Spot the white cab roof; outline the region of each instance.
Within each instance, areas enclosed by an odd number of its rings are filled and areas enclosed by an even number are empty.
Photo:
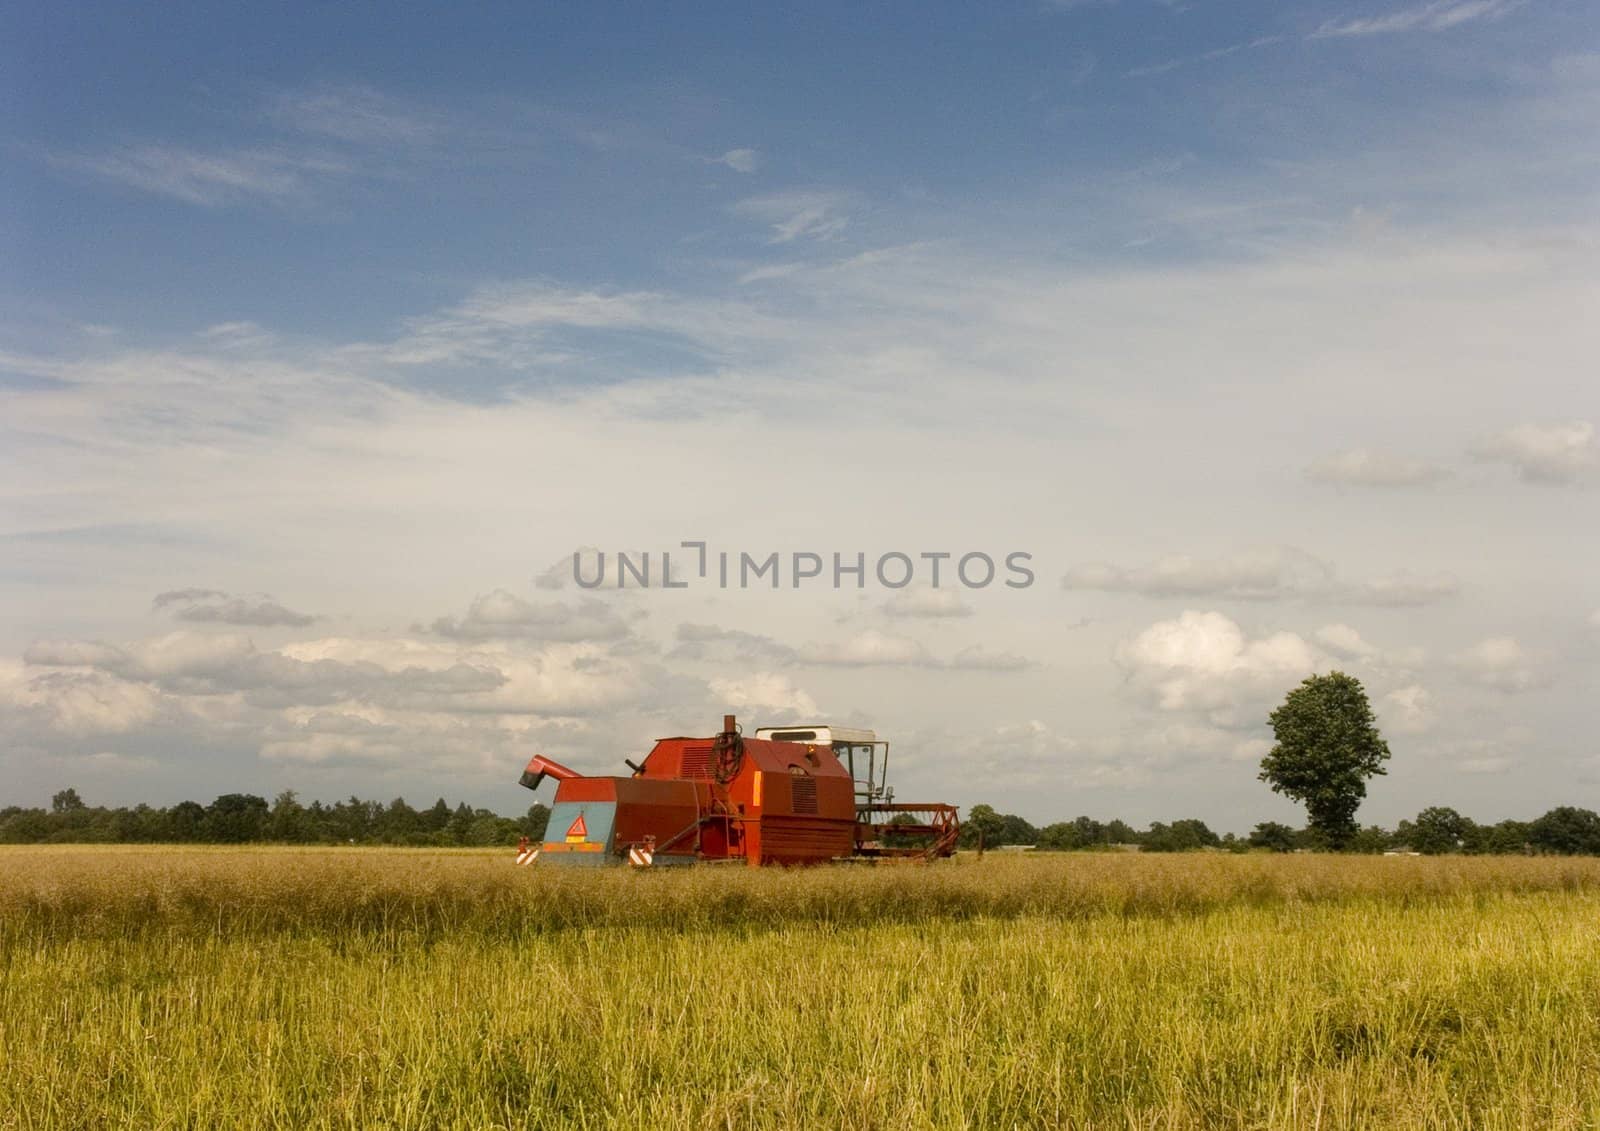
[[[874,730],[833,726],[826,724],[797,724],[789,726],[756,728],[754,738],[781,741],[807,742],[820,744],[849,743],[860,744],[878,742]]]

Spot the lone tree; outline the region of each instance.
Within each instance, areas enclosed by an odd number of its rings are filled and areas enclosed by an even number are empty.
[[[1354,816],[1366,793],[1366,778],[1385,773],[1382,765],[1390,756],[1360,681],[1344,673],[1335,671],[1309,678],[1289,692],[1284,703],[1268,717],[1277,743],[1262,760],[1260,776],[1272,789],[1306,805],[1309,829],[1330,848],[1341,849],[1359,830]]]

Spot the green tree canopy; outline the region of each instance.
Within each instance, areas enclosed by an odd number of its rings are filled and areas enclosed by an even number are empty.
[[[1272,789],[1306,805],[1309,827],[1329,848],[1342,848],[1359,830],[1354,816],[1366,794],[1366,779],[1385,772],[1382,764],[1391,756],[1359,679],[1335,670],[1325,675],[1314,675],[1289,692],[1283,704],[1268,717],[1277,743],[1262,760],[1260,776]]]
[[[1249,836],[1248,842],[1251,847],[1264,848],[1274,852],[1287,853],[1293,849],[1295,842],[1295,830],[1289,826],[1276,822],[1267,821],[1257,824]]]
[[[1453,809],[1446,807],[1429,807],[1421,811],[1413,823],[1402,822],[1396,834],[1397,839],[1408,844],[1412,850],[1429,855],[1447,854],[1458,851],[1473,828],[1473,823]]]
[[[994,847],[1004,843],[1005,818],[992,807],[986,804],[979,804],[971,807],[960,827],[960,843],[962,847],[975,847],[979,846]]]

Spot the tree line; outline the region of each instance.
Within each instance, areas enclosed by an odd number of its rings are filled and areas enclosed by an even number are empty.
[[[548,807],[535,803],[519,818],[440,799],[427,808],[414,808],[399,798],[387,803],[352,798],[331,803],[302,803],[294,791],[283,791],[271,802],[251,794],[225,794],[207,805],[187,800],[165,808],[141,804],[129,807],[88,806],[73,788],[55,794],[49,809],[0,807],[0,843],[54,843],[341,844],[455,847],[512,845],[522,836],[541,840],[549,817]],[[1249,835],[1217,834],[1198,818],[1154,823],[1142,831],[1119,819],[1100,821],[1087,816],[1037,827],[1022,817],[981,804],[972,807],[962,822],[960,845],[967,849],[1021,847],[1050,851],[1138,849],[1146,852],[1327,850],[1331,847],[1316,826],[1297,828],[1275,822],[1260,822]],[[1390,830],[1376,825],[1363,826],[1341,843],[1344,852],[1410,851],[1425,854],[1600,854],[1600,813],[1563,805],[1533,820],[1480,824],[1448,807],[1429,807]]]
[[[519,837],[542,838],[550,811],[536,803],[522,817],[510,818],[462,803],[452,806],[441,798],[429,807],[416,810],[399,797],[387,804],[353,797],[327,805],[318,800],[304,805],[293,790],[280,793],[272,802],[250,793],[224,794],[206,806],[189,800],[164,808],[141,804],[129,807],[90,806],[71,788],[55,793],[49,809],[12,807],[0,808],[0,843],[168,843],[233,844],[255,843],[396,845],[425,847],[490,846],[514,844]]]
[[[1150,852],[1211,850],[1291,852],[1297,850],[1325,851],[1333,847],[1317,827],[1296,828],[1276,822],[1260,822],[1247,837],[1226,833],[1219,836],[1198,818],[1156,823],[1141,831],[1120,820],[1102,822],[1086,816],[1037,827],[1018,815],[999,813],[989,805],[974,805],[962,823],[960,845],[965,848],[1027,847],[1039,851],[1106,850],[1134,848]],[[1504,820],[1495,824],[1479,824],[1448,807],[1429,807],[1390,830],[1374,825],[1360,827],[1337,846],[1345,852],[1375,854],[1392,851],[1433,855],[1450,853],[1600,855],[1600,813],[1563,805],[1531,821]]]

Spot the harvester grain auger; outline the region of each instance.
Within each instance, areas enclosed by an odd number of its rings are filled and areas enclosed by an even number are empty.
[[[871,731],[822,725],[759,729],[746,739],[732,715],[724,717],[723,730],[711,738],[660,738],[641,764],[626,761],[632,775],[586,777],[543,756],[534,756],[521,776],[521,784],[535,790],[547,776],[558,783],[543,844],[520,846],[517,862],[598,865],[626,862],[637,865],[743,860],[750,864],[805,864],[855,858],[935,859],[953,854],[959,830],[957,807],[943,803],[897,804],[887,784],[888,746]]]

